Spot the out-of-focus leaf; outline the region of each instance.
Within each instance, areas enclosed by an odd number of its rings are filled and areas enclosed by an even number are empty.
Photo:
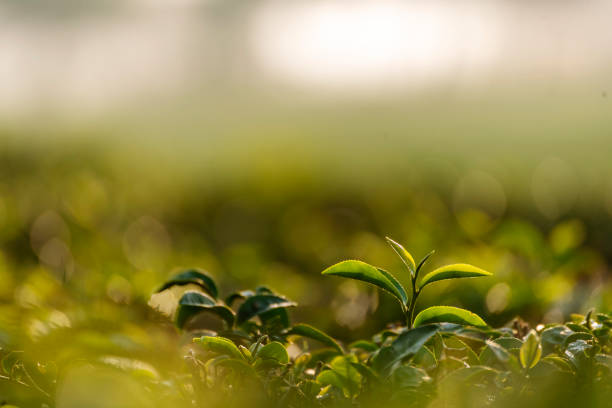
[[[425,286],[433,282],[447,279],[466,278],[472,277],[491,276],[492,274],[480,268],[467,264],[453,264],[438,268],[424,276],[420,282],[419,287],[421,289]]]
[[[336,340],[322,331],[312,326],[305,324],[297,324],[290,328],[286,333],[288,335],[297,335],[305,337],[316,340],[338,350],[338,352],[343,353],[343,351],[341,347]]]
[[[222,359],[218,361],[215,365],[218,367],[222,367],[229,368],[236,372],[246,376],[255,377],[256,373],[252,366],[247,363],[242,359],[226,358],[227,359]]]
[[[454,323],[464,325],[469,325],[479,327],[487,327],[486,323],[477,315],[474,313],[464,309],[448,306],[433,306],[422,311],[417,315],[414,321],[414,327],[418,327],[426,324],[442,322]]]
[[[240,360],[245,360],[243,355],[235,344],[230,340],[226,338],[220,337],[207,336],[203,336],[199,338],[194,338],[193,341],[201,345],[204,350],[212,352],[216,354],[229,356],[229,357]]]
[[[431,381],[431,379],[428,375],[426,371],[415,367],[405,365],[401,366],[394,370],[391,377],[394,388],[415,388],[419,387],[422,383]]]
[[[379,346],[374,343],[370,341],[364,340],[357,340],[357,341],[350,343],[348,346],[349,349],[359,349],[371,352],[378,350]]]
[[[347,260],[334,265],[324,270],[321,274],[343,277],[362,281],[370,283],[390,293],[396,297],[405,308],[408,300],[408,296],[404,288],[392,275],[385,271],[361,261],[353,260]]]
[[[218,289],[213,279],[203,271],[199,269],[187,269],[176,275],[162,285],[156,292],[160,292],[174,285],[179,285],[196,284],[209,294],[215,299],[218,297]]]
[[[416,269],[416,265],[414,260],[411,254],[400,244],[388,237],[386,237],[386,240],[401,259],[408,269],[412,277],[414,277]]]

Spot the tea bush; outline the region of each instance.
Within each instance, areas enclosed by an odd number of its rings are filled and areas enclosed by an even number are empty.
[[[400,324],[390,322],[385,329],[367,338],[344,344],[317,328],[305,323],[291,323],[290,312],[298,304],[265,286],[221,296],[215,280],[206,272],[198,269],[183,270],[161,285],[152,298],[151,304],[171,317],[178,331],[193,344],[187,346],[182,370],[160,373],[150,365],[133,358],[111,356],[83,365],[77,373],[85,377],[105,366],[112,373],[128,373],[130,380],[150,394],[150,406],[157,406],[350,407],[398,406],[407,407],[461,407],[572,406],[607,407],[612,397],[611,315],[593,312],[583,315],[573,315],[570,322],[530,327],[518,318],[502,328],[492,328],[479,316],[467,310],[451,306],[430,306],[414,316],[419,295],[426,286],[442,280],[491,276],[489,272],[468,264],[447,265],[421,275],[430,253],[417,264],[405,247],[390,239],[386,239],[401,260],[410,283],[408,291],[392,273],[358,260],[343,261],[324,270],[322,274],[367,282],[389,293],[398,300],[406,321]],[[33,394],[32,405],[52,406],[61,390],[55,388],[60,374],[54,362],[31,361],[20,351],[2,350],[2,380]],[[135,398],[132,406],[140,406],[143,401]]]

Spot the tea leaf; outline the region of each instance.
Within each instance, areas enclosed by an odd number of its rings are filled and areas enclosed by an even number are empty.
[[[264,360],[272,360],[280,364],[287,364],[289,361],[289,357],[286,348],[279,342],[274,341],[266,345],[259,349],[256,355],[256,358],[260,358]]]
[[[199,269],[188,269],[174,276],[157,289],[156,294],[175,285],[181,285],[194,284],[199,286],[216,300],[218,294],[218,290],[214,280],[203,271]]]
[[[293,302],[279,296],[271,295],[256,295],[248,298],[240,307],[237,314],[237,322],[239,325],[254,317],[276,309],[296,306],[296,303]]]
[[[403,332],[388,346],[382,347],[373,358],[372,367],[380,373],[384,373],[396,362],[408,357],[414,356],[432,336],[437,332],[438,328],[436,325],[428,325]]]
[[[224,320],[228,328],[232,328],[235,318],[234,312],[228,307],[221,305],[217,305],[213,299],[202,293],[195,291],[189,291],[184,293],[180,300],[176,315],[175,322],[177,327],[182,329],[187,322],[194,316],[204,312],[212,313]]]
[[[341,347],[336,340],[322,331],[312,326],[305,324],[297,324],[290,329],[285,333],[288,335],[297,335],[305,337],[316,340],[338,350],[338,352],[343,353],[343,351]]]
[[[396,253],[401,259],[413,277],[414,277],[416,269],[416,265],[414,260],[411,254],[400,244],[388,237],[385,237],[387,241]]]
[[[469,325],[479,327],[484,327],[488,325],[476,314],[464,309],[448,306],[434,306],[421,311],[416,317],[414,321],[414,327],[416,327],[431,323],[436,323],[443,322],[454,323],[464,325]]]
[[[373,266],[361,261],[353,260],[347,260],[334,265],[326,269],[321,273],[324,275],[330,275],[343,277],[367,282],[376,286],[394,295],[404,307],[407,304],[408,296],[402,285],[390,274],[382,269]]]
[[[519,359],[520,357],[520,362],[523,368],[528,369],[533,368],[539,361],[541,357],[542,351],[542,347],[540,342],[535,331],[531,330],[527,336],[520,350]]]
[[[245,359],[243,355],[235,344],[230,340],[224,337],[202,336],[202,337],[193,339],[194,342],[200,344],[204,350],[212,352],[216,354],[225,355],[235,359],[241,360]]]
[[[479,268],[468,264],[453,264],[438,268],[424,276],[419,285],[420,290],[421,289],[428,284],[441,280],[462,278],[486,276],[491,276],[491,273]]]

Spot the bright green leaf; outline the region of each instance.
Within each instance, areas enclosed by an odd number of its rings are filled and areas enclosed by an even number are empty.
[[[519,359],[520,357],[520,362],[523,368],[528,369],[533,368],[539,361],[541,357],[542,351],[542,347],[537,335],[535,331],[531,330],[527,336],[520,350]]]
[[[448,306],[434,306],[421,311],[416,317],[414,321],[414,327],[416,327],[431,323],[435,323],[444,322],[481,327],[487,326],[485,322],[476,314],[464,309]]]
[[[225,355],[235,359],[242,360],[244,359],[243,355],[235,344],[230,340],[226,338],[222,337],[203,336],[199,338],[194,338],[193,341],[201,345],[204,350],[212,352],[216,354]]]
[[[416,270],[416,265],[414,260],[411,254],[400,244],[388,237],[386,237],[386,240],[401,259],[406,266],[410,272],[413,277]]]
[[[491,273],[477,267],[467,264],[452,264],[454,265],[449,265],[438,268],[424,276],[419,285],[420,289],[433,282],[447,279],[466,278],[470,277],[491,276]]]
[[[354,260],[347,260],[334,265],[328,268],[321,273],[324,275],[331,275],[354,279],[370,283],[394,295],[400,301],[403,306],[407,305],[408,296],[402,285],[389,273],[381,269],[360,261]]]
[[[305,324],[297,324],[291,328],[285,333],[288,335],[297,335],[305,337],[316,340],[329,346],[334,348],[339,351],[337,352],[344,353],[341,347],[336,340],[322,331],[312,326]]]

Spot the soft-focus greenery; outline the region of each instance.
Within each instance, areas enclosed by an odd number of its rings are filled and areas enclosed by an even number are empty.
[[[429,152],[424,139],[412,148],[392,135],[377,148],[379,142],[346,136],[326,143],[316,137],[297,146],[274,135],[259,139],[256,128],[253,137],[229,143],[210,138],[210,149],[200,140],[191,149],[186,139],[164,145],[142,139],[108,142],[65,138],[43,142],[13,134],[4,137],[0,155],[0,343],[8,361],[22,361],[32,379],[17,369],[17,380],[0,381],[0,399],[16,406],[153,406],[189,404],[190,389],[180,390],[188,371],[193,335],[177,331],[169,316],[180,299],[178,288],[149,305],[153,292],[179,269],[198,267],[213,275],[222,295],[263,285],[300,305],[289,310],[291,321],[313,325],[345,345],[383,331],[390,322],[406,322],[394,297],[359,283],[320,276],[321,270],[344,259],[360,259],[391,271],[401,271],[405,264],[386,246],[385,235],[398,239],[418,260],[436,248],[426,273],[442,265],[466,262],[494,273],[486,279],[435,282],[420,295],[416,314],[430,305],[442,304],[465,308],[482,317],[492,327],[503,327],[520,315],[519,338],[530,332],[522,326],[570,322],[572,312],[585,316],[590,309],[609,314],[612,306],[612,287],[609,282],[610,220],[605,164],[601,159],[607,143],[576,147],[574,159],[568,159],[572,144],[564,141],[536,159],[516,150],[496,154],[490,146],[479,152],[476,139],[470,139],[467,147],[441,147],[435,136]],[[396,274],[401,283],[408,287],[411,274]],[[605,130],[608,124],[601,121],[592,126]],[[543,343],[542,360],[551,353]],[[482,353],[484,343],[477,344],[473,352]],[[592,149],[594,161],[583,160]],[[402,381],[413,381],[412,371]],[[483,381],[493,378],[483,371]]]

